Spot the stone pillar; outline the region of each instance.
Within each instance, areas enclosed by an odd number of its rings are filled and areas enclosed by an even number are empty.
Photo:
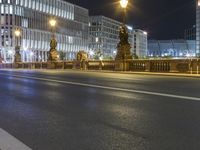
[[[150,61],[146,61],[145,64],[145,70],[146,72],[150,72],[151,70],[151,62]]]

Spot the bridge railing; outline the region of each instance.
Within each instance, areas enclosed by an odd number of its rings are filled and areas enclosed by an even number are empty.
[[[170,59],[162,60],[158,59],[160,60],[130,60],[118,62],[124,64],[128,65],[128,67],[127,71],[148,72],[167,72],[188,73],[199,73],[200,71],[200,60],[198,59]],[[82,61],[84,62],[77,61],[47,62],[43,62],[23,63],[8,63],[0,64],[0,69],[73,69],[94,70],[106,70],[115,71],[116,61],[112,60],[102,61],[93,61],[89,60],[91,61]]]

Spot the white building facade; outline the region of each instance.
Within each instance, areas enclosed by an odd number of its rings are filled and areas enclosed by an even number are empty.
[[[134,33],[133,31],[134,36],[132,37],[134,37],[133,40],[133,50],[137,57],[140,58],[145,58],[147,55],[147,43],[148,45],[147,36],[147,32],[144,31],[139,29],[134,29]]]
[[[1,32],[0,41],[0,53],[2,58],[4,62],[13,62],[14,55],[15,51],[14,51],[16,44],[16,38],[14,34],[15,30],[18,29],[21,31],[20,42],[20,52],[22,56],[22,62],[43,61],[47,61],[47,54],[50,48],[50,41],[52,33],[51,34],[52,29],[49,24],[49,20],[53,18],[57,21],[57,25],[55,29],[57,42],[58,42],[57,49],[58,51],[62,51],[65,55],[65,59],[75,59],[77,51],[83,50],[88,51],[88,28],[89,13],[87,9],[69,3],[62,0],[0,0],[0,12],[1,10],[0,21]]]

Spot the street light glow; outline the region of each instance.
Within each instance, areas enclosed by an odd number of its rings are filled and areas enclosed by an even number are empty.
[[[20,35],[21,34],[19,29],[15,30],[15,34],[18,38]]]
[[[12,55],[13,53],[12,49],[11,51],[10,49],[8,52],[9,55]]]
[[[126,8],[128,4],[128,0],[120,0],[120,3],[121,7],[125,9]]]
[[[128,30],[131,30],[132,32],[133,28],[134,27],[129,26],[127,26]]]
[[[100,55],[99,60],[102,61],[103,59],[102,55],[101,57]]]
[[[33,56],[35,54],[32,52],[30,52],[30,56]]]
[[[55,27],[56,25],[56,20],[55,19],[51,19],[49,22],[52,27]]]
[[[92,51],[89,51],[89,55],[92,56],[95,54],[94,51],[90,50]]]
[[[145,35],[149,34],[145,31],[142,33]]]

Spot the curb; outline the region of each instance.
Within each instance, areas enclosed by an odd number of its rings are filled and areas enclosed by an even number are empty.
[[[177,77],[185,77],[189,78],[187,77],[194,78],[200,78],[200,74],[192,74],[194,75],[188,74],[180,74],[176,73],[178,74],[172,73],[160,73],[144,72],[128,72],[112,71],[100,71],[94,70],[96,71],[88,70],[83,70],[80,72],[86,72],[101,73],[114,73],[123,74],[127,74],[131,75],[131,74],[135,75],[133,74],[140,75],[150,75],[154,76],[152,75],[156,76],[154,75],[159,76],[169,76],[174,77],[172,76]],[[76,70],[79,71],[81,70]]]
[[[177,77],[193,78],[200,78],[200,74],[187,74],[171,73],[163,73],[147,72],[130,72],[114,71],[98,70],[83,70],[69,69],[65,69],[57,70],[55,69],[55,71],[63,71],[61,72],[70,71],[83,72],[87,73],[91,72],[92,73],[111,73],[122,74],[135,75],[133,74],[138,75],[143,75],[158,76],[162,76]],[[42,71],[46,71],[49,69],[31,69],[31,71],[38,71],[38,72]],[[27,70],[25,69],[7,69],[10,70],[19,70],[17,71],[23,70]],[[0,69],[1,70],[8,70],[6,69]],[[50,69],[53,70],[54,70],[54,69]],[[29,68],[28,70],[30,70]]]

